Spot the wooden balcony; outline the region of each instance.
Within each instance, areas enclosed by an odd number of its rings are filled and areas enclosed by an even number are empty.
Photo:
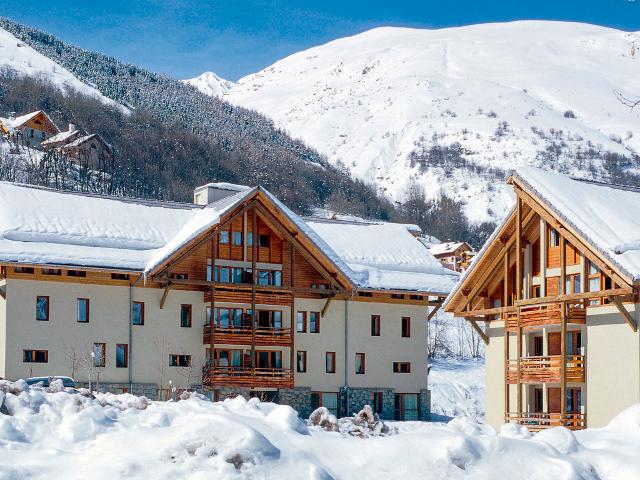
[[[230,387],[285,388],[293,388],[294,384],[294,377],[293,370],[282,368],[262,368],[240,367],[205,367],[203,370],[203,385],[207,387],[218,387],[223,386]]]
[[[251,345],[254,337],[250,325],[238,326],[231,325],[225,326],[216,325],[213,334],[213,344],[247,345]],[[255,346],[291,346],[292,342],[292,333],[290,328],[256,326],[255,331]],[[211,344],[212,334],[210,325],[204,325],[203,330],[203,344]]]
[[[545,325],[558,324],[562,322],[562,303],[552,303],[549,304],[521,307],[520,312],[520,326],[525,329],[530,329]],[[567,304],[567,323],[582,324],[586,323],[586,310],[582,301]],[[517,330],[518,324],[518,312],[509,312],[502,315],[506,323],[507,330],[513,332]]]
[[[522,357],[520,361],[520,383],[561,383],[562,358],[559,354],[555,356],[546,356]],[[580,383],[585,382],[585,359],[583,355],[566,355],[566,381]],[[517,383],[518,375],[518,363],[516,359],[511,359],[507,361],[507,382],[511,384]]]
[[[537,432],[544,429],[559,426],[563,426],[571,430],[578,430],[586,428],[586,415],[579,413],[568,413],[564,414],[554,413],[532,413],[525,412],[521,413],[505,413],[505,423],[515,423],[526,426],[532,432]]]

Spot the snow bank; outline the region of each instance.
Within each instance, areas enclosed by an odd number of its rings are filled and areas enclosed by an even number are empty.
[[[204,479],[268,478],[333,479],[372,478],[492,479],[496,478],[621,479],[640,478],[640,459],[637,455],[637,446],[640,442],[640,404],[626,411],[606,428],[574,433],[558,428],[530,437],[526,430],[512,426],[499,433],[468,418],[457,418],[448,423],[392,422],[393,435],[355,436],[302,423],[290,407],[239,398],[214,403],[195,393],[178,402],[154,402],[127,394],[91,394],[85,390],[64,389],[60,384],[50,388],[0,381],[0,479],[30,478],[35,479],[63,478]],[[372,419],[365,413],[354,418],[369,424]]]
[[[429,378],[429,387],[431,391],[432,413],[444,417],[466,416],[483,421],[485,413],[485,371],[484,360],[445,358],[432,360]]]

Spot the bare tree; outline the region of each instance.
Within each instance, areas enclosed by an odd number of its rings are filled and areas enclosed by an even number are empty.
[[[168,361],[169,349],[170,345],[168,341],[164,335],[160,337],[158,337],[154,340],[154,344],[156,351],[160,352],[159,361],[157,368],[159,373],[158,396],[158,400],[162,400],[162,393],[164,389],[165,379],[167,371],[168,365]]]
[[[64,349],[65,353],[64,354],[69,366],[71,373],[72,378],[76,379],[80,369],[86,361],[86,352],[84,353],[75,345],[69,345],[63,344]]]

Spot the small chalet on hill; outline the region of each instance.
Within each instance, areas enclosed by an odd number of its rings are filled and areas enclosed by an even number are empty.
[[[59,133],[59,129],[44,111],[38,110],[18,117],[0,118],[1,129],[4,134],[18,147],[24,146],[34,148],[40,148],[42,142],[51,137]]]
[[[637,326],[640,271],[640,191],[622,187],[578,180],[530,167],[523,167],[508,178],[516,195],[516,205],[484,246],[445,303],[446,311],[468,319],[488,344],[486,350],[487,421],[495,426],[508,422],[520,423],[534,430],[560,425],[573,429],[604,426],[621,410],[640,401],[640,337]],[[485,330],[480,329],[477,321],[485,321]]]
[[[67,158],[72,162],[79,165],[85,165],[92,169],[97,169],[101,167],[106,160],[112,157],[113,151],[111,145],[106,142],[100,134],[88,134],[83,130],[70,123],[67,131],[61,132],[42,143],[42,148],[46,151],[52,151],[60,154]]]
[[[154,397],[171,383],[178,388],[200,388],[216,399],[232,395],[257,396],[293,406],[305,415],[322,405],[335,414],[348,415],[369,403],[383,418],[426,419],[430,411],[426,358],[427,321],[441,305],[459,278],[457,274],[445,269],[403,225],[300,218],[264,188],[212,183],[196,189],[193,205],[61,192],[0,182],[0,376],[11,379],[47,375],[72,375],[80,382],[87,380],[84,365],[91,361],[102,390],[133,392]]]
[[[446,242],[444,243],[436,244],[430,246],[430,251],[445,267],[457,272],[464,272],[468,266],[471,259],[475,254],[473,248],[466,242]]]

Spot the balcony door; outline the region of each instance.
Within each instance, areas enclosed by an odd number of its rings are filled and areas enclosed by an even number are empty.
[[[566,355],[575,355],[579,354],[580,349],[582,346],[581,331],[569,331],[566,335]],[[548,332],[548,356],[561,355],[561,332]]]
[[[278,369],[282,368],[282,351],[256,351],[256,364],[257,368],[272,369]]]

